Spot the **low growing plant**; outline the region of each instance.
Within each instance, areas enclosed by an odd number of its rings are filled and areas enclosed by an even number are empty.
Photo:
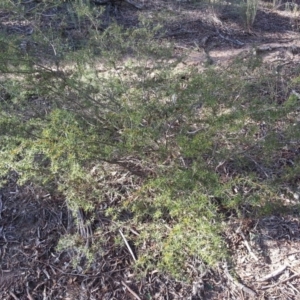
[[[31,52],[20,49],[19,44],[22,39],[18,36],[2,33],[0,40],[3,50],[0,55],[1,85],[0,118],[0,169],[3,176],[12,171],[18,174],[20,184],[32,182],[64,195],[75,217],[79,210],[85,212],[89,222],[77,225],[89,227],[99,214],[111,220],[106,230],[112,234],[114,246],[118,248],[123,240],[118,235],[118,229],[124,230],[124,235],[136,248],[138,270],[160,269],[187,280],[187,260],[193,256],[212,266],[226,257],[225,242],[221,237],[227,212],[240,214],[244,207],[251,208],[254,214],[280,199],[281,188],[286,182],[296,180],[296,169],[286,164],[276,164],[285,147],[290,151],[296,151],[293,142],[299,135],[295,128],[297,102],[292,96],[284,104],[275,102],[273,97],[261,98],[260,87],[271,78],[267,70],[244,66],[246,76],[251,73],[252,77],[248,81],[241,80],[241,65],[234,65],[225,72],[211,68],[202,73],[193,68],[177,69],[181,58],[174,56],[171,43],[157,41],[156,34],[162,27],[140,20],[140,27],[126,29],[116,24],[99,31],[95,24],[101,25],[98,12],[86,5],[83,15],[78,15],[77,1],[62,4],[68,8],[66,18],[72,19],[80,30],[87,29],[89,34],[87,41],[77,47],[66,47],[64,34],[57,39],[49,38],[50,31],[37,30],[27,41],[35,47]],[[76,248],[75,256],[79,258],[86,244],[86,236],[74,235],[74,240],[67,235],[68,248]],[[96,245],[105,248],[107,243],[94,232],[93,243],[86,252],[89,262]],[[40,49],[52,49],[45,61]]]

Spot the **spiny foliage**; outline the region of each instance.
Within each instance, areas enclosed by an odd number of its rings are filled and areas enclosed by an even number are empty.
[[[0,38],[2,49],[0,56],[1,83],[0,142],[0,168],[2,176],[12,171],[19,175],[19,184],[25,184],[30,181],[48,188],[54,193],[58,191],[65,196],[69,207],[75,212],[82,209],[91,214],[91,223],[101,204],[109,202],[104,214],[112,220],[109,230],[117,235],[120,227],[128,239],[135,244],[138,255],[138,271],[159,268],[179,277],[186,276],[186,262],[189,257],[195,257],[209,264],[214,264],[226,256],[222,233],[225,214],[229,211],[240,214],[242,208],[251,209],[253,213],[268,213],[273,203],[278,202],[285,186],[296,188],[299,156],[294,141],[299,139],[297,102],[296,95],[288,96],[290,87],[298,85],[299,79],[286,84],[286,97],[281,103],[273,93],[279,75],[252,64],[249,68],[238,64],[225,71],[210,69],[202,74],[192,68],[180,69],[177,64],[182,59],[172,55],[172,45],[158,40],[162,28],[142,19],[138,28],[125,29],[115,23],[103,29],[99,11],[80,1],[61,4],[68,12],[60,25],[59,35],[53,29],[43,30],[36,27],[34,33],[26,39],[27,48],[22,47],[25,37],[3,32]],[[75,38],[66,35],[64,23],[71,20],[79,30],[86,30],[87,36]],[[294,165],[276,164],[285,149],[293,154]],[[98,247],[105,247],[105,241],[95,239],[95,243],[86,253],[87,257]],[[77,246],[80,252],[84,247],[66,236],[68,248]],[[241,76],[247,76],[250,72],[256,80],[240,81]],[[16,8],[16,4],[7,0],[5,9]],[[262,86],[270,90],[264,96],[259,92]],[[123,241],[116,236],[115,243],[116,248]],[[138,234],[134,236],[130,232],[133,227]]]

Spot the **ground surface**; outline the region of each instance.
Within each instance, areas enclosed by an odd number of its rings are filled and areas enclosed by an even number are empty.
[[[234,216],[228,219],[227,243],[232,255],[232,262],[228,265],[224,263],[214,270],[207,269],[195,260],[190,262],[190,273],[195,282],[189,285],[174,280],[155,271],[142,278],[135,278],[131,264],[131,257],[125,246],[113,252],[109,249],[94,263],[88,271],[83,271],[79,264],[75,269],[71,262],[71,253],[58,253],[55,248],[60,237],[71,231],[75,226],[62,198],[55,198],[42,190],[38,190],[29,185],[25,187],[18,187],[12,177],[8,186],[0,192],[0,254],[1,260],[0,299],[159,299],[300,299],[300,231],[299,218],[295,215],[281,216],[280,214],[259,219],[240,219]],[[140,10],[126,2],[113,6],[107,6],[107,22],[113,16],[118,22],[127,26],[135,26],[138,22],[138,14],[151,18],[155,13],[165,10],[171,14],[165,25],[165,31],[160,38],[172,40],[175,45],[175,51],[191,50],[182,66],[191,64],[203,69],[208,65],[225,66],[231,63],[235,58],[250,55],[260,55],[265,63],[278,67],[288,68],[299,64],[300,52],[300,42],[299,38],[300,18],[297,12],[286,11],[284,4],[273,9],[270,3],[261,3],[255,22],[250,31],[245,28],[245,23],[238,13],[228,4],[212,9],[207,6],[199,6],[188,2],[156,0],[152,1],[139,1],[143,6]],[[0,29],[22,35],[34,28],[34,23],[11,20],[12,12],[2,11],[0,15]],[[59,12],[49,10],[45,12],[43,23],[46,27]],[[72,39],[80,38],[74,28],[66,28],[66,34]],[[34,1],[28,1],[28,10],[38,4]],[[105,218],[97,221],[105,226]],[[25,35],[24,42],[29,40]]]

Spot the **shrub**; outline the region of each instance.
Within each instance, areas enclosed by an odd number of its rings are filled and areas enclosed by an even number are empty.
[[[0,143],[0,169],[3,176],[12,170],[18,174],[20,184],[32,182],[64,195],[75,216],[78,211],[84,211],[91,220],[79,226],[89,227],[100,212],[112,221],[106,230],[113,233],[116,247],[123,240],[117,238],[118,228],[124,230],[124,236],[136,246],[138,258],[137,265],[145,270],[158,267],[178,277],[186,275],[186,263],[189,257],[196,257],[211,266],[227,255],[222,238],[225,216],[228,211],[240,214],[241,208],[250,207],[254,213],[260,213],[273,202],[280,200],[281,189],[286,181],[293,182],[297,175],[294,168],[281,164],[275,171],[273,165],[285,147],[294,152],[293,142],[299,135],[294,129],[297,101],[291,96],[284,106],[268,95],[264,99],[259,90],[268,83],[276,81],[276,76],[260,66],[248,69],[237,64],[225,71],[209,69],[202,73],[193,68],[179,69],[178,64],[181,58],[173,56],[171,44],[159,41],[155,36],[162,28],[140,19],[140,27],[125,29],[115,23],[103,29],[99,12],[79,1],[60,4],[68,12],[64,17],[75,22],[75,28],[87,30],[88,37],[78,44],[63,32],[57,36],[51,28],[45,31],[36,27],[34,32],[26,41],[29,46],[25,49],[21,48],[23,37],[2,32],[0,42],[3,47],[0,57],[1,80]],[[76,234],[73,241],[67,236],[68,246],[84,251]],[[95,252],[95,245],[105,247],[105,240],[97,241],[96,234],[90,250]],[[240,78],[243,67],[253,78],[246,81]],[[271,131],[281,122],[285,123],[276,131]],[[268,88],[274,92],[274,85],[268,84]]]

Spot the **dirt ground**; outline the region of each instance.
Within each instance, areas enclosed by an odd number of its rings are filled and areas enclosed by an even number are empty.
[[[82,268],[84,260],[75,267],[71,263],[72,252],[57,252],[56,247],[60,237],[71,232],[76,227],[62,198],[54,196],[32,186],[19,187],[12,175],[8,185],[0,191],[0,298],[5,300],[18,299],[71,299],[194,299],[300,299],[300,239],[299,210],[295,205],[294,214],[276,215],[258,219],[240,219],[233,217],[228,220],[229,228],[225,235],[228,247],[232,255],[230,264],[225,262],[214,269],[208,269],[197,260],[189,262],[192,284],[187,284],[155,271],[142,278],[135,278],[130,255],[125,246],[118,249],[106,249],[87,271]],[[274,8],[270,2],[261,2],[256,19],[251,29],[247,29],[239,12],[234,9],[232,4],[226,2],[213,10],[207,5],[198,5],[190,1],[165,1],[161,0],[145,1],[139,0],[140,8],[123,1],[113,5],[106,5],[108,23],[112,17],[125,26],[136,26],[139,14],[151,19],[157,12],[164,11],[170,12],[170,17],[160,38],[174,41],[174,52],[191,51],[182,65],[194,65],[202,69],[210,65],[221,67],[229,64],[238,57],[260,54],[264,62],[275,68],[281,67],[290,68],[299,66],[300,56],[300,16],[298,12],[286,9],[300,4],[299,0],[293,2],[293,6],[287,2],[281,2]],[[11,21],[9,12],[4,11],[0,13],[0,30],[17,34],[23,34],[34,28],[32,23]],[[57,12],[50,9],[46,12],[43,22],[44,26],[49,25]],[[75,38],[76,31],[71,27],[66,29],[70,38]],[[105,226],[109,221],[99,217],[97,222]],[[28,0],[27,9],[31,9],[37,2]]]

